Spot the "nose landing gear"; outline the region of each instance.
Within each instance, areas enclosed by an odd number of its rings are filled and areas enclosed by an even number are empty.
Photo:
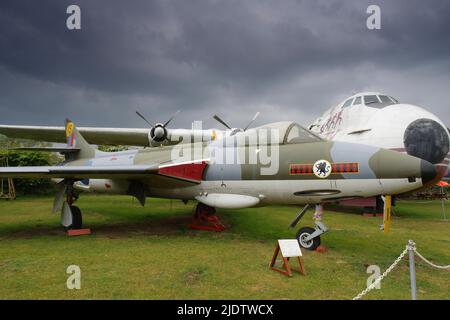
[[[323,205],[317,205],[315,214],[314,215],[316,228],[308,227],[304,227],[300,228],[296,235],[296,239],[297,239],[301,247],[308,250],[316,250],[320,246],[321,242],[320,235],[328,231],[328,229],[325,224],[321,222],[321,216],[323,212]],[[306,212],[310,205],[306,205],[300,212],[295,219],[291,222],[290,227],[292,228],[296,226],[296,225]]]

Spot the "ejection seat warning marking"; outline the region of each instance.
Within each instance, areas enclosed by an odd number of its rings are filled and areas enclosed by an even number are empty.
[[[359,163],[353,162],[349,163],[331,163],[332,170],[330,174],[343,174],[341,173],[350,174],[359,174]],[[314,175],[313,168],[314,164],[290,164],[289,171],[290,175]]]

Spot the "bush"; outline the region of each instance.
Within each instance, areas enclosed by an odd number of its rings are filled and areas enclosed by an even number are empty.
[[[128,150],[128,148],[127,146],[115,145],[99,145],[98,148],[99,151],[108,152],[116,152]]]
[[[8,161],[9,166],[13,167],[34,166],[48,166],[52,164],[51,158],[51,154],[43,152],[8,151]],[[18,195],[39,195],[50,194],[55,192],[55,185],[48,179],[14,179],[15,188]]]

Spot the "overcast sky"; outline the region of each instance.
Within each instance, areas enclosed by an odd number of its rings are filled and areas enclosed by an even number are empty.
[[[67,116],[81,126],[145,127],[145,123],[134,114],[138,108],[153,122],[164,121],[177,110],[182,110],[170,127],[190,127],[192,120],[204,120],[206,127],[221,127],[211,118],[216,112],[233,126],[243,127],[258,110],[262,114],[255,125],[278,120],[293,120],[306,125],[331,106],[355,92],[369,90],[385,92],[404,102],[416,104],[429,109],[450,126],[450,1],[394,0],[387,1],[357,0],[318,1],[210,0],[149,1],[97,0],[46,1],[2,0],[0,4],[0,124],[61,125]],[[69,31],[66,26],[66,7],[75,3],[81,7],[81,30]],[[381,30],[368,30],[366,26],[367,8],[371,3],[381,6]]]

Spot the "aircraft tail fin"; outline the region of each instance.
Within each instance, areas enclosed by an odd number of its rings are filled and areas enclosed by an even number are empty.
[[[74,154],[75,158],[76,159],[95,158],[96,151],[84,138],[79,132],[76,127],[74,123],[70,120],[66,119],[65,127],[66,135],[66,139],[68,148],[75,148],[80,150]]]

